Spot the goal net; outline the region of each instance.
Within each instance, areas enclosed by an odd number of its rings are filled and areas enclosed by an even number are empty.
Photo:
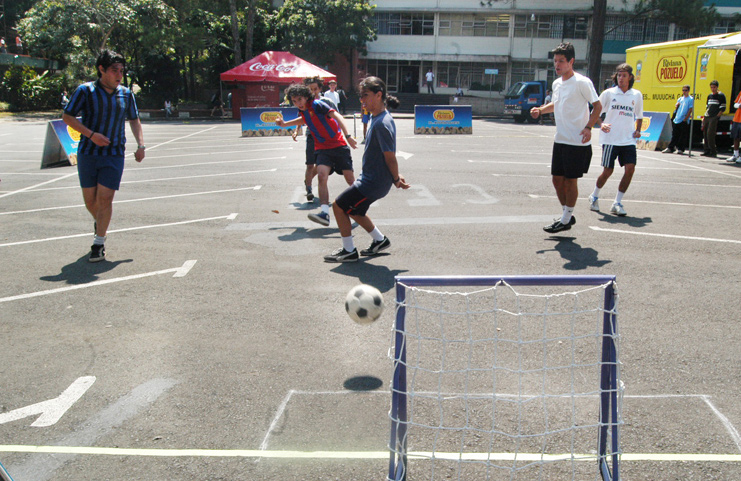
[[[618,427],[621,423],[622,386],[620,381],[619,338],[617,329],[615,277],[607,276],[419,277],[396,277],[396,321],[393,336],[393,362],[389,480],[555,480],[619,479]]]

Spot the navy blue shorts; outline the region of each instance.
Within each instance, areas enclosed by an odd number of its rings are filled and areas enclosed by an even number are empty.
[[[305,165],[316,165],[316,156],[315,145],[313,135],[309,134],[306,141],[306,147],[305,158],[306,156]]]
[[[347,170],[353,171],[351,150],[348,146],[344,146],[331,149],[316,149],[316,164],[329,166],[332,172],[340,174]]]
[[[343,211],[349,215],[361,216],[365,216],[370,206],[377,199],[372,199],[362,194],[356,186],[352,185],[345,190],[336,198],[335,202]]]
[[[554,143],[552,158],[551,175],[556,176],[562,176],[566,178],[581,178],[588,170],[591,162],[592,152],[591,145],[577,146],[568,144]]]
[[[77,159],[78,176],[82,188],[88,188],[95,187],[99,184],[105,187],[115,190],[119,190],[121,180],[124,168],[124,156],[108,155],[104,156],[83,154],[78,154]]]
[[[627,164],[637,164],[637,160],[636,145],[619,146],[606,144],[602,146],[602,156],[601,165],[605,168],[614,169],[615,165],[615,159],[617,158],[621,167],[623,167]]]

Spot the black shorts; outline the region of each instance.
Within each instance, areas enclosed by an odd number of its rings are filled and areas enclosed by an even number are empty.
[[[577,146],[566,144],[554,143],[552,157],[551,175],[556,176],[562,176],[566,178],[581,178],[588,170],[591,162],[592,152],[591,145]]]
[[[320,149],[316,150],[316,164],[329,166],[332,172],[340,174],[347,170],[353,171],[351,150],[348,146],[343,146],[331,149]]]
[[[306,141],[306,150],[305,157],[306,155],[305,165],[316,165],[316,154],[314,140],[313,135],[309,134]]]
[[[375,200],[363,195],[355,185],[349,187],[336,198],[335,202],[343,211],[349,215],[365,216],[370,206]]]
[[[637,164],[637,159],[636,146],[632,145],[623,146],[609,145],[602,145],[602,156],[601,165],[605,168],[614,169],[615,163],[615,159],[617,158],[621,167],[623,167],[627,164]]]

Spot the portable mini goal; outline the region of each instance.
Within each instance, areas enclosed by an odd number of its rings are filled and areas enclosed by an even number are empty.
[[[617,324],[617,295],[614,276],[512,276],[498,277],[438,276],[422,277],[396,276],[396,320],[393,335],[393,363],[389,480],[398,481],[429,479],[501,480],[600,479],[607,481],[619,481],[619,431],[623,387],[620,380],[619,339]]]

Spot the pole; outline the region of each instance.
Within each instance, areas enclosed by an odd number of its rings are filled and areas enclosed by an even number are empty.
[[[695,66],[693,75],[692,97],[693,101],[692,116],[690,120],[689,140],[688,153],[688,157],[692,157],[692,149],[693,131],[695,111],[695,105],[694,105],[696,89],[696,82],[697,68],[699,57],[699,52],[702,47],[698,46],[697,49]]]

